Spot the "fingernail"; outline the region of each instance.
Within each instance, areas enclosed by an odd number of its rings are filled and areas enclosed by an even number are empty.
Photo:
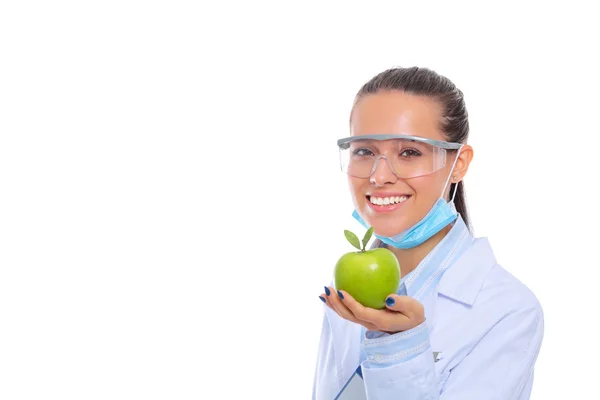
[[[386,304],[389,306],[393,306],[395,303],[395,299],[391,297],[388,297],[386,300]]]
[[[325,290],[326,295],[328,296],[330,295],[330,291],[329,288],[325,286],[324,288]]]
[[[326,303],[325,297],[324,299],[322,296],[321,296],[318,297],[325,303]]]
[[[339,297],[343,300],[344,298],[342,293],[338,290],[337,292]]]

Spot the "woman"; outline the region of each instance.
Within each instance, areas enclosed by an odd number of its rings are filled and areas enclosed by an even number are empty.
[[[369,399],[442,399],[447,400],[528,399],[532,388],[534,366],[543,338],[543,313],[540,304],[530,290],[497,263],[487,238],[472,238],[467,211],[463,182],[473,155],[473,149],[467,143],[469,128],[468,117],[462,92],[448,79],[428,69],[418,68],[394,68],[377,75],[359,90],[350,115],[350,137],[338,141],[342,168],[348,175],[350,191],[356,209],[353,215],[364,227],[372,227],[376,238],[374,247],[387,247],[398,258],[402,277],[400,289],[387,297],[385,310],[366,308],[355,301],[349,293],[326,286],[320,298],[326,304],[313,390],[313,399],[330,400],[348,388],[347,384],[357,370],[362,377],[359,387]]]

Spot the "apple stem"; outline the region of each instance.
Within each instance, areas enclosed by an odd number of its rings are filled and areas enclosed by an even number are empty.
[[[362,252],[365,252],[366,246],[371,238],[373,233],[373,227],[370,227],[365,234],[362,240]]]

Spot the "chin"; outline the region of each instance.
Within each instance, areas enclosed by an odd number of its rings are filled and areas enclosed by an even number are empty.
[[[410,227],[405,220],[399,221],[372,221],[373,232],[379,236],[392,237],[404,231]]]
[[[362,217],[369,226],[373,227],[373,233],[381,236],[392,237],[412,227],[418,220],[413,217],[414,210],[407,204],[408,207],[403,207],[402,209],[389,212],[379,213],[372,210],[370,206],[362,202],[357,209],[362,211],[360,213]]]
[[[374,226],[374,233],[377,235],[387,237],[392,237],[404,231],[407,228],[399,227],[394,228],[376,229]]]

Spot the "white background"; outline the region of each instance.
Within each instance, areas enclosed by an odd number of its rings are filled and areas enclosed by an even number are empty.
[[[466,94],[475,157],[465,182],[476,236],[489,236],[501,264],[532,288],[545,309],[546,335],[537,366],[532,399],[594,397],[597,390],[598,310],[597,204],[599,77],[597,21],[590,2],[570,1],[560,5],[524,2],[491,6],[460,3],[416,6],[414,2],[272,2],[211,3],[164,1],[43,2],[6,1],[0,7],[0,399],[93,399],[310,398],[322,309],[318,298],[338,257],[350,249],[342,229],[362,230],[350,216],[352,208],[345,178],[339,171],[335,140],[348,134],[347,119],[355,91],[377,72],[392,66],[427,66],[451,78]]]

